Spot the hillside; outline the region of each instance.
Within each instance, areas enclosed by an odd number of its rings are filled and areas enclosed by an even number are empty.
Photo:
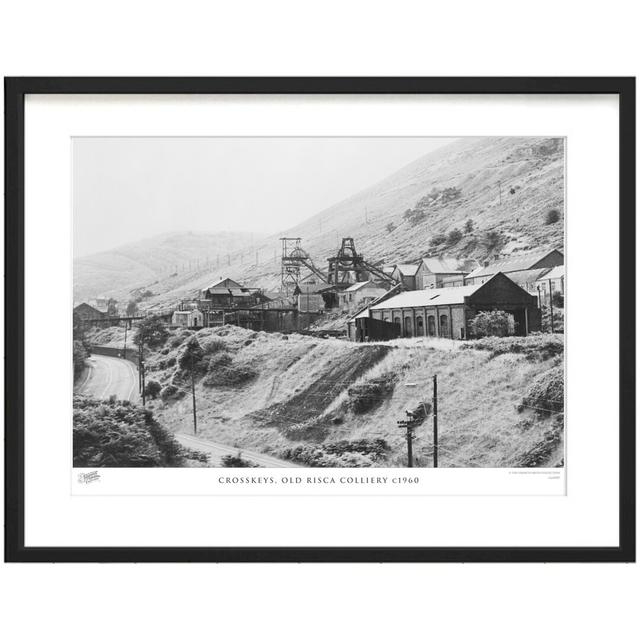
[[[74,260],[74,275],[73,292],[76,303],[95,297],[110,296],[120,300],[128,300],[136,288],[151,288],[160,281],[164,282],[163,287],[170,287],[185,275],[215,267],[216,256],[250,247],[254,241],[254,234],[231,232],[211,234],[183,232],[163,234],[125,245],[118,248]]]
[[[188,341],[195,335],[202,350],[195,355],[199,437],[289,459],[298,463],[316,466],[405,466],[406,462],[405,440],[395,421],[405,418],[405,409],[420,410],[424,401],[430,411],[433,374],[439,377],[440,465],[450,467],[556,466],[563,459],[563,344],[561,336],[492,339],[461,343],[436,339],[397,340],[392,343],[356,343],[298,335],[269,334],[229,326],[198,331],[174,330],[163,347],[150,353],[147,359],[147,380],[157,380],[162,385],[162,398],[149,402],[160,423],[174,432],[192,432],[190,380],[183,356]],[[419,467],[431,464],[431,418],[417,428],[416,455]],[[92,337],[121,347],[123,329],[111,328]]]
[[[564,164],[563,141],[559,139],[505,137],[501,138],[463,138],[422,157],[375,185],[339,203],[282,233],[302,237],[303,246],[318,265],[325,268],[328,255],[335,255],[341,237],[354,236],[358,248],[368,261],[391,263],[414,261],[426,255],[449,254],[477,259],[547,246],[562,247],[564,222]],[[226,241],[216,263],[195,265],[171,278],[158,276],[156,269],[146,282],[156,295],[148,301],[150,307],[170,306],[178,299],[191,296],[218,276],[230,276],[251,286],[259,286],[272,290],[280,285],[280,242],[278,233],[244,249],[236,250]],[[454,229],[461,230],[461,237],[452,242],[437,237]],[[546,225],[545,216],[551,208],[559,211],[559,221]],[[160,267],[180,260],[157,253]],[[86,258],[77,268],[83,270],[94,263]],[[91,279],[85,272],[79,279],[83,284]],[[465,231],[465,224],[470,218],[473,229]],[[163,246],[170,252],[172,241],[168,239]],[[126,265],[118,275],[125,279]],[[136,285],[143,280],[140,272]],[[187,257],[180,253],[183,262]]]

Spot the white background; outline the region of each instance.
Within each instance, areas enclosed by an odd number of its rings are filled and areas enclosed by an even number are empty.
[[[97,6],[79,2],[14,3],[1,14],[0,59],[4,75],[277,75],[637,75],[637,23],[629,2],[561,3],[557,1],[520,5],[509,2],[426,3],[326,2],[314,6],[297,2],[152,3],[114,2]],[[219,637],[371,637],[506,638],[631,637],[638,627],[637,607],[640,572],[636,566],[579,565],[431,566],[3,566],[0,573],[2,624],[13,638]]]

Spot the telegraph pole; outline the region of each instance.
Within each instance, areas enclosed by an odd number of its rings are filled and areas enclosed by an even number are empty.
[[[193,357],[193,350],[191,353],[191,379],[192,397],[193,415],[193,419],[194,435],[198,434],[197,433],[197,418],[196,407],[195,384],[194,374]]]
[[[128,323],[129,322],[125,321],[125,328],[124,343],[123,354],[123,358],[126,359],[126,353],[127,335]]]
[[[141,387],[142,403],[144,407],[146,404],[145,379],[144,357],[143,348],[143,343],[142,338],[140,344],[139,359],[139,363],[140,381]]]
[[[437,378],[437,374],[433,376],[433,465],[436,469],[438,465],[438,411]]]
[[[551,279],[548,280],[549,290],[549,294],[550,316],[551,332],[553,335],[554,331],[554,317],[553,312],[552,289],[552,283]]]
[[[410,411],[406,411],[409,420],[401,420],[397,421],[398,428],[406,428],[407,453],[408,467],[413,467],[413,445],[415,422],[415,418]]]

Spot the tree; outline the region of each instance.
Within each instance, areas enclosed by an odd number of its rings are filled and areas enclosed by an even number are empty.
[[[181,370],[191,371],[192,366],[197,373],[198,367],[204,356],[204,351],[194,334],[187,342],[183,350],[178,359],[178,364]]]
[[[86,350],[81,340],[73,340],[73,357],[74,379],[82,372],[85,366],[88,355]]]
[[[467,234],[472,232],[474,228],[474,224],[472,219],[468,219],[465,223],[464,228],[465,233],[467,233]]]
[[[501,310],[494,310],[479,312],[469,323],[469,331],[472,336],[478,338],[490,336],[504,337],[512,333],[513,321],[512,317],[506,312]]]
[[[499,246],[502,241],[502,236],[500,232],[493,230],[489,230],[484,235],[483,242],[487,249],[491,250]]]
[[[145,386],[145,395],[150,398],[155,400],[160,393],[162,388],[159,382],[155,380],[149,380]]]
[[[114,316],[118,315],[117,305],[117,301],[115,299],[111,298],[108,300],[107,309],[107,315],[110,316]]]
[[[126,312],[127,316],[135,316],[138,311],[138,306],[135,300],[130,300],[126,308]]]
[[[547,212],[547,213],[545,217],[545,224],[550,225],[558,222],[560,218],[560,212],[556,209],[552,209]]]
[[[141,321],[138,325],[138,330],[134,338],[134,343],[137,345],[143,344],[150,347],[162,346],[166,342],[168,335],[168,331],[165,324],[162,319],[156,316],[152,316]]]
[[[447,237],[447,242],[449,245],[453,245],[457,244],[461,240],[463,236],[462,232],[459,229],[455,228],[450,231]]]

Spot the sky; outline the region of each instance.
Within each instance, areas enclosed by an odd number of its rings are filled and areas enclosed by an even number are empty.
[[[448,138],[320,138],[74,138],[73,145],[74,258],[114,248],[130,242],[171,231],[213,232],[218,231],[245,231],[268,234],[278,233],[373,184],[420,157],[452,141]]]

